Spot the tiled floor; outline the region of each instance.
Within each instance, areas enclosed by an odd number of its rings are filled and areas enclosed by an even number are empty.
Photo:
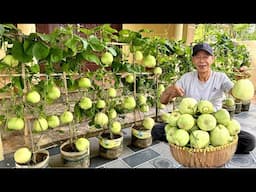
[[[103,159],[97,155],[98,151],[98,138],[90,138],[91,147],[91,151],[90,168],[185,168],[173,159],[169,147],[167,143],[158,141],[154,141],[151,146],[143,149],[140,149],[130,146],[131,131],[129,127],[128,129],[123,129],[124,137],[123,147],[123,151],[121,155],[118,159],[112,160]],[[249,154],[242,155],[240,154],[235,154],[231,160],[225,164],[222,168],[256,168],[256,148]],[[252,104],[249,112],[242,112],[233,116],[240,122],[242,131],[243,129],[255,135],[256,137],[256,104]],[[60,148],[56,147],[49,150],[50,154],[50,158],[49,167],[55,168],[56,167],[64,167],[59,153],[59,149]],[[0,168],[10,168],[15,167],[12,154],[4,158],[6,159],[0,162]]]

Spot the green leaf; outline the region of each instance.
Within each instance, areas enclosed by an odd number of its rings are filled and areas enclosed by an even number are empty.
[[[89,52],[83,52],[82,55],[84,59],[88,61],[93,62],[99,65],[100,64],[100,60],[97,55],[94,54]]]
[[[92,35],[91,37],[90,35],[88,42],[90,47],[91,47],[93,51],[103,51],[105,47],[104,45],[97,37]]]
[[[29,68],[30,72],[32,73],[36,73],[40,72],[40,68],[38,64],[36,64],[30,67]]]
[[[55,63],[60,62],[62,60],[63,56],[63,51],[61,49],[57,48],[52,48],[50,51],[50,62]]]
[[[32,52],[33,52],[33,56],[37,59],[39,59],[37,60],[43,59],[47,57],[49,53],[49,47],[44,44],[40,42],[38,42],[34,44]]]
[[[77,51],[77,44],[78,40],[75,38],[71,38],[67,40],[65,44],[66,46],[72,50],[75,55]]]
[[[15,59],[19,60],[20,62],[24,62],[24,63],[32,61],[32,57],[31,55],[27,55],[24,51],[22,43],[18,42],[20,41],[15,41],[12,48],[11,53]]]
[[[23,48],[25,53],[30,56],[33,56],[32,52],[33,46],[34,44],[32,43],[34,42],[27,39],[25,39],[23,43]]]
[[[117,53],[113,47],[106,47],[107,50],[114,56],[118,55],[117,54]]]

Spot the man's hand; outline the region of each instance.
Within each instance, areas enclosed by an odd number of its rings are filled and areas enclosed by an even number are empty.
[[[175,97],[182,96],[180,97],[184,96],[185,92],[184,91],[181,87],[174,85],[170,85],[172,86],[167,87],[165,91],[162,94],[160,100],[162,104],[166,104],[172,99]]]

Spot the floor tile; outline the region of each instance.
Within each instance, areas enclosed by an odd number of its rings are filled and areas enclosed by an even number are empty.
[[[250,154],[235,154],[231,160],[224,166],[227,168],[256,168],[256,163],[252,155]]]
[[[104,165],[104,168],[130,168],[126,163],[119,159],[115,160],[111,162]]]
[[[135,167],[141,164],[154,158],[158,156],[160,156],[160,154],[151,149],[148,149],[141,151],[129,156],[125,158],[122,159],[131,167]]]
[[[103,165],[104,164],[105,164],[112,161],[112,160],[105,159],[99,156],[95,157],[90,159],[90,166],[89,167],[91,168],[95,168]]]

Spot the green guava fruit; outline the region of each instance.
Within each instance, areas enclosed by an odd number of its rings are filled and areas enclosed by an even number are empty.
[[[150,117],[146,117],[146,119],[145,117],[142,124],[144,128],[148,129],[152,129],[154,127],[155,123],[154,119]]]
[[[206,131],[200,130],[197,130],[193,131],[190,135],[190,145],[191,147],[199,149],[207,147],[209,145],[210,139],[209,133]]]
[[[195,120],[192,115],[188,114],[181,114],[177,121],[177,126],[181,129],[187,130],[191,129],[194,125],[195,124]]]
[[[237,81],[234,85],[232,89],[232,94],[234,97],[243,101],[245,100],[249,100],[253,98],[254,94],[254,86],[252,82],[248,79],[241,79]]]
[[[27,147],[24,147],[17,149],[14,154],[14,159],[16,163],[21,164],[25,164],[31,161],[32,153]]]
[[[11,117],[13,118],[9,118],[7,121],[7,128],[11,130],[21,130],[23,129],[25,124],[23,119],[21,118],[15,117]]]
[[[95,124],[96,124],[102,127],[108,124],[108,117],[105,113],[101,112],[99,112],[95,115],[94,120]]]
[[[197,122],[197,126],[202,130],[206,131],[210,131],[214,129],[216,127],[217,123],[217,122],[214,116],[210,114],[202,114],[198,117]]]
[[[28,103],[33,103],[34,104],[39,102],[40,100],[40,94],[36,91],[30,91],[26,96],[26,101],[30,102]]]
[[[81,152],[89,149],[89,145],[90,143],[88,139],[84,138],[80,138],[75,141],[75,146],[78,151]]]

